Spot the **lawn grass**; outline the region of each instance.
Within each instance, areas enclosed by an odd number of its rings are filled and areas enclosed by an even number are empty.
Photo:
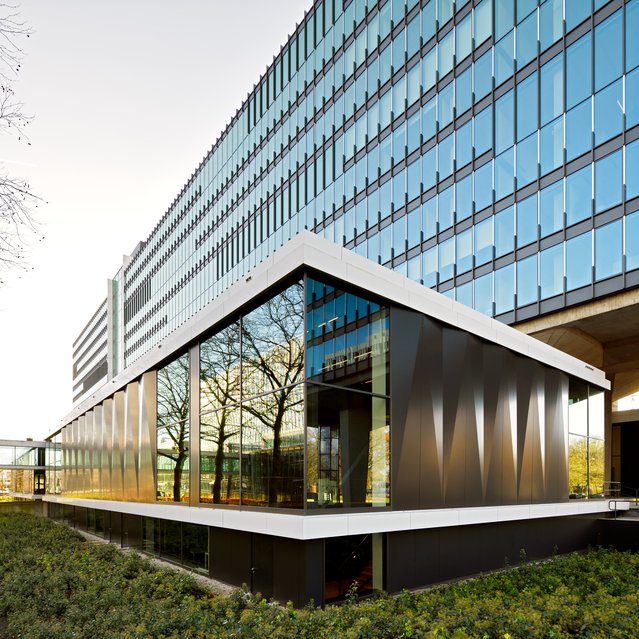
[[[217,596],[207,591],[187,574],[163,569],[134,553],[124,553],[112,545],[87,543],[75,531],[45,519],[25,514],[0,514],[0,636],[29,639],[178,638],[182,639],[212,637],[244,639],[440,637],[444,638],[512,639],[538,637],[558,639],[577,637],[604,639],[639,636],[639,555],[604,549],[555,557],[548,562],[523,564],[515,568],[418,593],[403,592],[396,597],[380,595],[364,601],[319,609],[311,606],[301,610],[275,604],[239,590],[229,596]]]

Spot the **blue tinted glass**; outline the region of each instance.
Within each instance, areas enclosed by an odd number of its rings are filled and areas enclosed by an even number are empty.
[[[488,316],[493,316],[493,271],[473,281],[474,283],[474,308],[478,311]]]
[[[391,122],[392,118],[392,93],[390,89],[381,96],[380,101],[379,113],[380,115],[380,126],[382,130],[386,128]]]
[[[426,191],[431,188],[437,183],[437,173],[436,158],[437,146],[433,147],[422,156],[422,182]]]
[[[639,68],[626,76],[626,98],[625,102],[626,114],[626,128],[630,128],[638,124],[639,124]],[[637,40],[639,43],[639,38]]]
[[[392,249],[392,225],[389,225],[380,231],[380,255],[381,263],[384,264],[390,260],[392,256],[391,247]]]
[[[404,75],[392,88],[392,104],[393,116],[395,117],[403,112],[406,107],[406,76]]]
[[[471,308],[472,308],[472,303],[473,283],[474,282],[470,281],[456,288],[455,299],[462,304]]]
[[[543,51],[563,36],[563,0],[547,0],[540,8],[539,12],[540,32],[540,50]]]
[[[470,174],[456,183],[456,219],[458,222],[471,216],[473,207],[472,190],[472,174]]]
[[[458,169],[469,163],[472,159],[472,121],[469,121],[456,131],[456,155],[457,167]]]
[[[514,207],[511,206],[495,215],[494,220],[495,252],[496,259],[514,250]]]
[[[408,260],[407,265],[407,277],[412,280],[421,283],[421,257],[418,255]]]
[[[407,218],[407,232],[408,250],[413,248],[421,243],[421,208],[417,207],[408,213]]]
[[[393,184],[393,207],[395,211],[404,206],[407,194],[406,189],[406,170],[402,170],[401,172],[393,176],[392,180]]]
[[[518,23],[522,21],[525,17],[529,15],[532,10],[537,6],[537,0],[516,0],[516,15]]]
[[[443,242],[439,245],[439,281],[441,282],[453,277],[454,273],[454,237],[451,238]]]
[[[625,241],[626,249],[626,269],[627,271],[639,268],[639,212],[637,212],[627,216],[625,221],[626,237]]]
[[[442,78],[450,72],[453,66],[454,52],[454,31],[450,31],[438,44],[438,59],[439,77]]]
[[[492,148],[493,123],[492,106],[489,106],[474,117],[474,141],[475,157],[478,157],[488,150]]]
[[[380,83],[383,84],[390,78],[391,74],[391,52],[392,48],[389,44],[379,55],[379,65]]]
[[[474,230],[474,241],[475,265],[478,266],[493,260],[493,218],[489,218],[475,225]]]
[[[591,34],[590,32],[568,47],[566,51],[566,105],[568,110],[592,94],[592,84],[591,71],[592,67],[591,50]]]
[[[442,129],[452,121],[454,110],[454,83],[450,82],[447,86],[440,90],[438,97],[438,114],[439,128]]]
[[[594,119],[595,145],[598,145],[621,133],[623,129],[623,96],[622,79],[619,80],[601,91],[594,96]]]
[[[436,235],[437,231],[437,197],[434,197],[422,204],[422,226],[424,234],[424,239],[428,239]]]
[[[517,306],[520,307],[536,302],[538,294],[537,279],[537,253],[531,256],[517,262]]]
[[[394,37],[392,41],[392,62],[393,72],[397,72],[404,64],[406,55],[405,34],[405,30],[402,30],[399,34]]]
[[[495,0],[495,39],[499,39],[513,27],[514,23],[514,4],[513,0]]]
[[[487,163],[475,171],[474,190],[475,210],[479,211],[492,204],[492,162]]]
[[[392,225],[393,231],[393,249],[395,257],[405,252],[406,248],[406,217],[404,216],[399,219],[394,221]]]
[[[535,194],[517,203],[516,234],[517,232],[517,247],[519,248],[537,240],[538,230],[537,194]]]
[[[410,154],[421,146],[420,131],[420,113],[416,112],[408,121],[407,128],[407,140],[408,154]]]
[[[538,148],[537,133],[533,133],[530,137],[517,144],[517,188],[520,188],[536,180],[538,176]]]
[[[566,272],[567,290],[573,290],[590,284],[592,279],[592,236],[590,231],[571,239],[566,242]]]
[[[540,190],[539,209],[541,238],[549,235],[563,228],[564,224],[564,188],[563,179]]]
[[[454,135],[452,133],[439,143],[439,180],[444,179],[450,175],[451,175],[454,169],[454,159],[453,155],[454,149]]]
[[[456,111],[458,117],[472,106],[472,69],[470,66],[466,71],[456,78]]]
[[[517,101],[517,142],[525,138],[538,128],[538,92],[537,73],[535,72],[516,85]]]
[[[563,111],[563,89],[564,85],[563,70],[563,54],[560,54],[547,63],[541,68],[540,83],[541,124],[543,125],[559,116]]]
[[[592,202],[592,167],[589,165],[582,169],[566,177],[566,205],[567,227],[575,223],[591,216]]]
[[[437,285],[438,259],[438,247],[435,246],[422,254],[422,272],[423,282],[425,286],[431,287]]]
[[[627,145],[625,151],[626,165],[625,175],[626,185],[626,199],[629,200],[635,197],[639,196],[639,141],[636,141]]]
[[[457,274],[463,273],[471,269],[473,265],[473,263],[472,229],[468,229],[456,235],[456,240],[457,248],[456,252],[457,256]]]
[[[498,154],[513,145],[514,139],[514,92],[511,90],[500,98],[495,103],[495,153]]]
[[[495,46],[495,85],[498,86],[513,75],[514,69],[514,29],[499,41]]]
[[[510,148],[495,159],[494,164],[495,200],[497,201],[511,194],[514,189],[515,168],[514,161],[514,148]]]
[[[422,71],[422,85],[424,93],[434,86],[437,79],[437,48],[434,47],[428,51],[422,59],[421,63]]]
[[[566,115],[566,155],[568,161],[578,157],[592,148],[592,104],[591,99],[589,99],[570,110]]]
[[[444,25],[452,16],[453,10],[453,0],[437,0],[437,15],[438,21],[440,26]]]
[[[548,124],[540,131],[540,155],[541,175],[544,175],[558,167],[563,163],[563,154],[564,148],[563,144],[564,136],[564,121],[562,115],[554,121]]]
[[[566,25],[566,29],[570,30],[577,25],[581,23],[584,19],[590,15],[590,0],[565,0]]]
[[[393,164],[397,164],[403,160],[406,154],[406,123],[404,122],[394,130],[392,134],[392,148]]]
[[[474,86],[475,100],[478,101],[486,95],[492,90],[492,50],[489,50],[474,63]]]
[[[436,132],[436,99],[434,97],[426,103],[422,108],[422,133],[424,141],[426,141],[432,137]]]
[[[421,195],[421,164],[419,158],[416,158],[408,167],[406,171],[407,177],[407,201],[410,202]]]
[[[622,72],[623,48],[619,45],[623,41],[622,26],[622,11],[619,10],[595,28],[595,92],[621,76]]]
[[[417,64],[407,72],[407,102],[409,106],[415,103],[421,97],[420,72],[420,66]]]
[[[393,136],[389,135],[381,141],[379,145],[379,152],[380,170],[382,175],[390,169],[392,164],[392,155],[391,151],[392,137]]]
[[[496,315],[513,310],[514,306],[514,263],[513,263],[495,271],[494,278],[495,313]]]
[[[626,4],[626,70],[628,71],[639,65],[639,39],[636,34],[639,34],[639,0],[633,0]]]
[[[492,0],[484,0],[475,7],[475,23],[474,27],[475,31],[475,46],[479,46],[483,41],[490,37],[492,30]]]
[[[471,53],[472,43],[472,31],[471,14],[468,14],[463,20],[456,25],[456,59],[457,63],[461,62],[464,59]]]
[[[541,299],[545,299],[563,293],[564,258],[564,245],[561,243],[540,252],[540,279]]]
[[[391,214],[392,202],[392,180],[388,180],[379,188],[379,197],[380,215],[382,220],[389,216]]]
[[[392,0],[392,16],[393,24],[396,25],[400,23],[403,18],[406,10],[405,5],[405,0]]]
[[[622,269],[622,220],[617,220],[611,224],[595,229],[595,279],[599,280],[619,274]]]
[[[422,29],[422,35],[424,42],[428,41],[435,33],[436,25],[436,5],[435,0],[430,0],[423,8],[421,13]]]
[[[438,195],[439,227],[440,232],[449,228],[454,224],[454,186],[451,186]]]
[[[537,54],[537,16],[534,12],[518,26],[517,33],[517,43],[516,50],[517,69],[520,69],[533,59]]]
[[[420,23],[419,16],[415,16],[408,25],[406,31],[407,45],[407,56],[409,58],[418,51],[421,45],[420,40]]]
[[[595,213],[599,213],[622,202],[622,152],[620,150],[598,160],[595,164]]]

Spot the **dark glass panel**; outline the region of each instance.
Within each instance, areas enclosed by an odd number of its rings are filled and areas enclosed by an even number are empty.
[[[189,446],[189,357],[187,353],[172,362],[157,372],[157,498],[161,500],[174,501],[187,501],[189,488],[188,456]]]
[[[208,573],[208,528],[201,525],[182,523],[182,560],[184,564],[194,567],[201,572]]]
[[[303,385],[298,385],[254,398],[242,404],[242,505],[299,508],[303,508],[304,427],[304,406]]]
[[[370,594],[373,590],[373,561],[372,534],[366,535],[355,535],[344,537],[329,538],[325,540],[325,601],[328,602],[343,599],[354,585],[358,595]]]
[[[383,507],[389,505],[389,403],[387,399],[338,388],[308,385],[307,392],[307,506],[312,507]]]

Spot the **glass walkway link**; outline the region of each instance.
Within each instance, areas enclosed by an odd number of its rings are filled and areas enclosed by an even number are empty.
[[[47,443],[42,441],[34,441],[0,440],[0,502],[40,499],[45,492],[46,480],[46,453]]]

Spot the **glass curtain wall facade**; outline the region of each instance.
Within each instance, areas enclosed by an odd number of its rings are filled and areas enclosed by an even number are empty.
[[[124,272],[124,363],[130,364],[304,227],[488,314],[511,321],[597,296],[639,279],[639,169],[639,41],[634,35],[639,25],[639,1],[565,0],[428,0],[318,0]]]

